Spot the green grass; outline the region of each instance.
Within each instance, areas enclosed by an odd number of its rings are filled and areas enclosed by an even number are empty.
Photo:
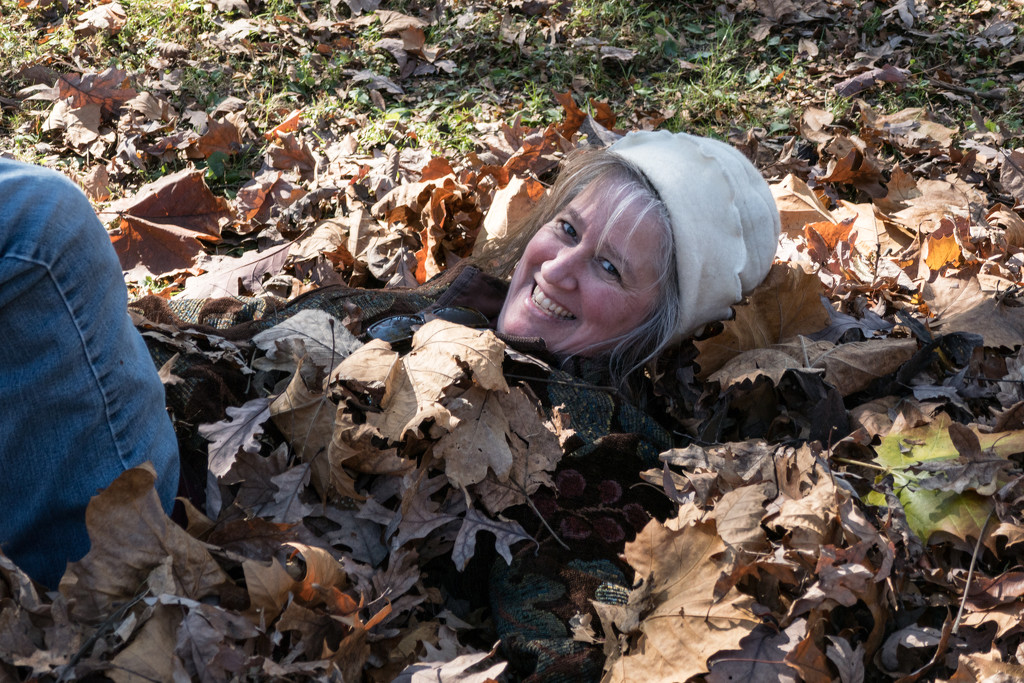
[[[609,102],[621,128],[631,128],[650,117],[665,118],[664,127],[723,137],[734,131],[760,127],[770,135],[790,135],[792,123],[807,106],[825,107],[841,117],[849,113],[853,101],[836,95],[832,86],[848,75],[858,53],[901,35],[903,43],[878,63],[892,62],[912,74],[906,86],[883,86],[858,95],[884,113],[918,105],[971,127],[970,106],[979,106],[993,127],[1020,128],[1024,105],[1014,86],[1003,100],[950,101],[930,80],[944,73],[976,90],[1013,86],[1004,64],[1007,50],[1016,48],[978,40],[969,21],[984,20],[999,11],[1019,20],[1024,10],[1011,3],[996,3],[992,13],[970,16],[980,4],[944,2],[921,8],[915,29],[936,36],[928,40],[905,32],[897,17],[878,4],[856,2],[843,8],[841,21],[774,26],[761,41],[751,38],[762,18],[747,12],[728,17],[715,11],[716,3],[659,3],[630,0],[575,0],[566,13],[531,17],[506,0],[446,4],[440,20],[426,28],[427,42],[455,64],[453,72],[401,79],[396,61],[376,45],[384,36],[378,23],[333,34],[335,44],[320,46],[292,0],[253,2],[250,30],[234,43],[217,37],[230,23],[244,18],[238,13],[222,13],[201,0],[122,0],[129,21],[118,35],[75,35],[76,17],[94,3],[72,0],[69,13],[61,15],[59,2],[43,9],[20,8],[15,0],[0,0],[0,50],[9,63],[0,67],[0,96],[12,102],[28,83],[15,77],[22,68],[43,63],[58,72],[119,67],[129,72],[137,89],[153,89],[160,77],[176,77],[178,89],[163,93],[180,114],[190,110],[209,112],[229,95],[246,100],[246,117],[256,132],[268,129],[293,109],[304,108],[308,118],[342,134],[354,126],[337,122],[360,120],[360,143],[366,150],[390,144],[426,144],[438,151],[468,152],[476,147],[477,124],[518,119],[528,126],[542,126],[562,118],[554,94],[569,91],[586,111],[591,100]],[[37,111],[49,109],[47,102],[27,102],[19,109],[6,105],[0,114],[1,146],[27,159],[63,153],[48,148]],[[398,82],[405,94],[383,94],[385,107],[379,110],[366,84],[352,84],[350,74],[364,69]],[[259,149],[217,165],[213,176],[229,188],[259,162]],[[177,42],[188,50],[187,58],[157,69],[161,42]],[[435,4],[419,0],[383,0],[382,8],[418,15]],[[303,8],[335,21],[349,16],[343,2],[334,17],[327,2],[307,2]],[[599,58],[600,46],[630,49],[630,61]],[[811,40],[820,50],[813,59],[799,54],[799,40]],[[153,166],[137,174],[139,183],[164,167]]]

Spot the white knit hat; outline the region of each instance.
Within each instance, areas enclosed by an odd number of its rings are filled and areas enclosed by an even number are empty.
[[[780,218],[768,184],[741,152],[717,140],[663,131],[630,133],[611,146],[610,151],[634,164],[652,184],[667,209],[673,232],[681,308],[677,339],[693,334],[705,323],[730,317],[730,305],[739,301],[764,279],[773,261],[781,225]]]

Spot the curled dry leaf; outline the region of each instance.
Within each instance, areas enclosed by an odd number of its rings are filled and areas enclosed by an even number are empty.
[[[770,186],[782,223],[782,230],[784,234],[795,236],[802,234],[805,224],[822,221],[834,221],[835,219],[819,198],[804,181],[789,173],[781,182]]]
[[[201,542],[192,538],[165,515],[155,488],[156,475],[149,463],[124,472],[90,502],[86,511],[86,524],[92,547],[83,559],[70,565],[60,584],[60,592],[70,601],[74,601],[73,612],[76,618],[90,621],[104,619],[121,603],[132,598],[153,572],[165,567],[172,585],[166,587],[176,595],[199,599],[211,594],[228,579]]]
[[[806,495],[798,499],[783,497],[778,501],[778,513],[766,522],[768,526],[783,530],[789,534],[788,547],[815,553],[821,545],[831,540],[838,508],[838,499],[845,498],[845,493],[834,485],[830,478],[822,478]]]

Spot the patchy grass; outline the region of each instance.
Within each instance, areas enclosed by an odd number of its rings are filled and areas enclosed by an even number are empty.
[[[96,4],[73,0],[65,14],[57,3],[16,7],[13,0],[5,0],[0,24],[0,51],[10,58],[1,79],[3,147],[26,159],[52,154],[37,118],[24,115],[38,104],[19,101],[18,91],[39,81],[38,67],[61,73],[117,67],[129,71],[137,88],[163,91],[179,113],[211,111],[229,96],[245,100],[248,119],[257,130],[270,127],[290,110],[302,108],[326,120],[361,120],[360,143],[367,148],[395,143],[395,127],[436,149],[473,150],[478,125],[500,121],[542,125],[562,117],[554,94],[569,91],[585,110],[594,111],[592,102],[606,102],[618,116],[617,127],[660,126],[722,137],[738,130],[760,128],[772,135],[785,135],[808,105],[829,109],[841,118],[850,110],[852,99],[837,96],[835,84],[873,65],[892,64],[908,71],[907,84],[882,86],[858,95],[887,113],[915,105],[937,113],[942,119],[972,125],[971,108],[977,108],[988,125],[1017,135],[1023,117],[1016,72],[1006,68],[1008,52],[1019,43],[1020,6],[1012,3],[944,2],[920,9],[911,33],[891,7],[859,2],[835,8],[833,18],[765,25],[763,16],[729,11],[730,5],[589,0],[550,4],[542,14],[526,14],[523,2],[492,1],[446,5],[426,28],[426,44],[454,64],[451,71],[403,78],[397,61],[379,45],[385,36],[378,22],[360,23],[328,46],[316,44],[316,20],[335,22],[349,18],[343,2],[335,17],[327,5],[275,0],[251,2],[249,14],[220,10],[200,0],[123,0],[127,22],[119,32],[84,36],[74,31],[79,16]],[[381,8],[420,17],[435,5],[418,0],[385,0]],[[368,81],[354,82],[357,72],[368,72],[392,80],[404,92],[374,94]],[[169,60],[160,55],[168,42],[183,46],[186,57]],[[237,174],[241,179],[252,164],[242,162]]]

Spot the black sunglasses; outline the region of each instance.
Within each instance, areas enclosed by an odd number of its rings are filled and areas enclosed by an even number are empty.
[[[374,323],[367,328],[365,332],[371,338],[386,341],[394,347],[410,343],[415,331],[421,326],[434,319],[439,319],[474,328],[480,328],[489,326],[489,321],[487,317],[475,309],[459,306],[451,306],[421,313],[390,316]]]

